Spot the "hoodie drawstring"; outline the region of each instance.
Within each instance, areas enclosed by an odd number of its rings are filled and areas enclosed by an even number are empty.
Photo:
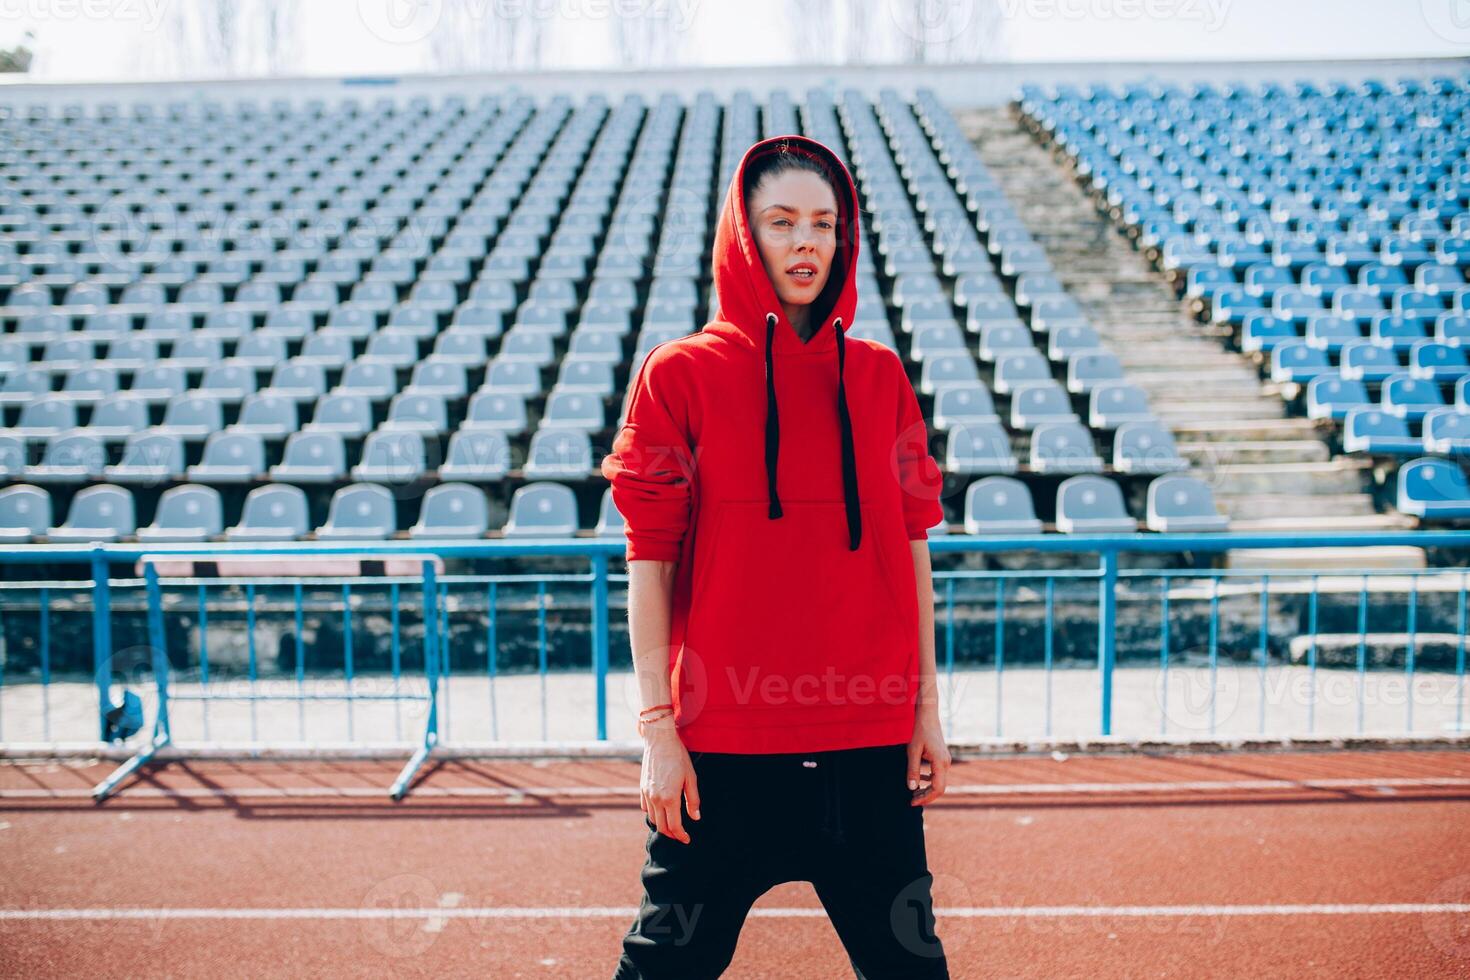
[[[772,349],[777,318],[774,313],[767,313],[767,342],[765,348],[765,370],[767,393],[767,411],[765,441],[765,460],[767,473],[769,505],[768,518],[773,519],[783,516],[777,489],[777,462],[779,450],[779,427],[774,379],[774,371]]]
[[[833,320],[839,366],[837,409],[841,433],[841,464],[846,514],[849,533],[849,550],[857,551],[861,541],[862,527],[851,419],[845,391],[845,335],[842,329],[842,319],[838,317]],[[778,318],[774,313],[767,313],[767,341],[765,351],[765,372],[767,392],[767,413],[765,439],[765,460],[767,475],[769,504],[768,517],[774,519],[783,516],[777,488],[777,464],[779,453],[779,420],[774,382],[773,341]]]

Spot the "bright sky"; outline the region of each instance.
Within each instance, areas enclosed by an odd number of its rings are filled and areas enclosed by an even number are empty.
[[[1016,61],[1218,60],[1444,56],[1470,56],[1470,0],[991,0],[998,8],[1003,48]],[[613,10],[640,10],[671,18],[676,26],[676,64],[709,66],[790,64],[834,60],[831,53],[815,59],[805,55],[802,33],[781,20],[792,0],[461,0],[481,15],[493,3],[546,18],[553,41],[547,48],[544,68],[603,68],[615,64],[608,30]],[[36,34],[33,77],[54,80],[127,80],[220,74],[209,70],[186,71],[172,52],[173,34],[162,25],[182,0],[0,0],[0,46],[16,44],[27,28]],[[326,75],[407,73],[436,70],[433,30],[445,30],[444,0],[300,0],[286,74]],[[863,25],[877,38],[918,29],[939,40],[977,28],[968,0],[869,0],[881,23]]]

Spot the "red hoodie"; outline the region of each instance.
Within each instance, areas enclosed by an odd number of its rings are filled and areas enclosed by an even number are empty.
[[[907,742],[912,736],[919,676],[919,632],[916,581],[908,540],[922,540],[942,516],[940,471],[928,451],[927,429],[900,357],[884,344],[845,335],[857,305],[858,198],[848,169],[825,145],[801,136],[782,136],[758,142],[745,153],[725,197],[714,243],[713,276],[720,309],[702,331],[656,345],[629,386],[627,418],[601,468],[626,526],[628,560],[676,561],[669,654],[676,725],[688,750],[736,753],[806,752]],[[818,155],[838,178],[840,231],[831,274],[841,287],[815,334],[804,344],[786,318],[758,253],[744,206],[743,175],[753,160],[783,144]]]

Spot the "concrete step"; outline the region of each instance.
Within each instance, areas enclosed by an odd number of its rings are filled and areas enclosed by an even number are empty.
[[[1326,514],[1289,517],[1248,519],[1231,518],[1231,531],[1278,532],[1338,531],[1352,533],[1362,532],[1410,530],[1417,528],[1418,524],[1416,518],[1396,513],[1352,516]]]
[[[1351,493],[1308,495],[1296,493],[1244,493],[1216,490],[1214,496],[1217,507],[1231,516],[1232,520],[1293,519],[1326,515],[1374,517],[1378,516],[1371,497],[1363,493]]]
[[[1179,422],[1172,426],[1175,435],[1201,441],[1219,442],[1316,439],[1320,436],[1313,420],[1298,417],[1274,419],[1254,419],[1240,420],[1197,418]]]
[[[1370,547],[1317,547],[1282,549],[1236,549],[1226,552],[1225,565],[1230,568],[1245,569],[1417,569],[1427,567],[1427,558],[1423,549],[1409,546],[1374,546]]]
[[[1239,379],[1193,378],[1194,372],[1188,372],[1180,375],[1166,376],[1151,376],[1147,373],[1127,374],[1127,380],[1145,390],[1152,398],[1156,396],[1162,400],[1185,395],[1212,401],[1232,401],[1257,398],[1263,394],[1275,394],[1262,391],[1260,380],[1251,378]]]
[[[1294,663],[1307,664],[1315,652],[1315,662],[1322,666],[1352,667],[1357,665],[1360,642],[1363,648],[1365,667],[1405,667],[1411,639],[1413,644],[1415,667],[1427,669],[1455,669],[1461,638],[1457,633],[1437,633],[1417,632],[1411,636],[1407,633],[1321,633],[1291,637],[1288,646],[1290,659]]]
[[[1223,464],[1280,464],[1324,462],[1330,459],[1330,452],[1325,443],[1312,440],[1273,440],[1222,442],[1199,441],[1181,442],[1176,439],[1176,446],[1181,455],[1200,466],[1213,466]]]
[[[1212,485],[1219,493],[1296,493],[1316,495],[1346,494],[1364,491],[1365,477],[1364,470],[1370,468],[1355,460],[1336,459],[1319,462],[1276,464],[1253,463],[1216,465],[1212,471]]]
[[[1150,402],[1155,414],[1171,425],[1177,422],[1188,422],[1204,419],[1237,421],[1274,419],[1283,416],[1285,406],[1279,397],[1254,396],[1247,398],[1200,401],[1169,399],[1160,399]]]

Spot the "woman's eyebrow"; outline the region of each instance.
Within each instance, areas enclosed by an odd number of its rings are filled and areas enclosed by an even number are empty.
[[[774,209],[778,209],[794,213],[799,213],[799,209],[789,205],[781,204],[771,204],[761,209],[761,213]],[[833,209],[827,208],[820,208],[811,213],[819,215],[834,215],[837,213]]]

